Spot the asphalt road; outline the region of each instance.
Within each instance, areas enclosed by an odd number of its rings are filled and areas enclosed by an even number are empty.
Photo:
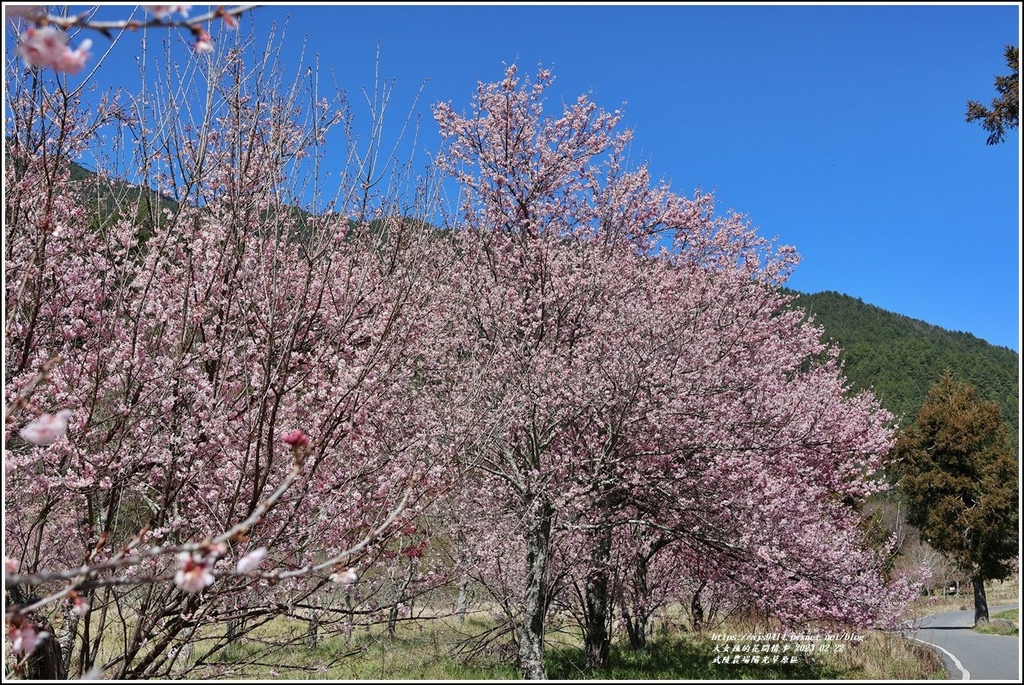
[[[1020,682],[1021,676],[1020,663],[1021,643],[1020,636],[985,635],[973,631],[974,613],[972,609],[928,616],[915,621],[915,631],[910,635],[914,639],[932,645],[939,654],[949,673],[949,680],[1006,681]],[[1017,604],[990,607],[990,616],[1010,608],[1018,608]]]

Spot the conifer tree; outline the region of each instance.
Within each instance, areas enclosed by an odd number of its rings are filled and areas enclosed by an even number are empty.
[[[984,581],[1008,578],[1018,555],[1018,527],[1019,513],[1017,461],[1009,444],[1007,426],[996,403],[981,400],[973,387],[957,380],[949,370],[933,385],[914,425],[899,435],[895,451],[901,474],[900,487],[909,504],[908,522],[920,530],[924,539],[971,578],[975,601],[975,623],[987,622],[989,617]]]
[[[1004,54],[1007,66],[1013,72],[1007,75],[995,77],[995,87],[1000,96],[992,100],[991,110],[978,102],[972,100],[967,103],[966,121],[969,123],[978,120],[982,120],[982,127],[990,134],[987,140],[988,146],[1004,142],[1007,129],[1016,129],[1019,125],[1019,51],[1017,46],[1006,45]]]

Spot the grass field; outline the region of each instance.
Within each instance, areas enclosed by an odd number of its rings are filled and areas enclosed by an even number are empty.
[[[549,678],[563,680],[847,680],[940,679],[946,675],[932,651],[896,636],[880,632],[869,632],[859,641],[836,642],[827,653],[771,652],[758,643],[730,642],[728,655],[723,655],[724,642],[711,639],[711,634],[697,635],[672,629],[655,635],[647,649],[637,652],[613,644],[607,671],[586,672],[580,639],[570,630],[552,631],[547,646],[547,667]],[[517,680],[521,677],[515,665],[515,649],[508,637],[474,653],[472,657],[458,658],[455,647],[471,633],[482,633],[494,625],[486,618],[471,618],[461,626],[445,619],[401,625],[392,639],[382,629],[360,630],[350,636],[329,636],[311,650],[298,645],[269,655],[257,643],[237,643],[218,657],[218,665],[232,667],[230,677],[266,679],[393,680]],[[267,642],[279,640],[290,631],[297,637],[303,626],[278,623],[268,629]],[[721,626],[717,633],[741,635],[755,630],[741,624]],[[756,651],[739,651],[744,643]]]
[[[729,652],[728,664],[723,662],[722,644],[711,639],[711,634],[698,635],[671,628],[657,632],[646,650],[636,652],[615,644],[612,648],[607,671],[586,672],[580,637],[571,629],[551,630],[547,645],[547,667],[549,678],[561,680],[912,680],[945,679],[946,673],[934,652],[899,635],[871,630],[859,640],[847,641],[825,653],[799,654],[793,663],[771,663],[774,653],[767,653],[769,663],[753,663],[753,652]],[[447,619],[404,623],[391,639],[382,628],[357,631],[354,635],[328,637],[312,650],[297,647],[275,654],[275,667],[253,665],[239,672],[239,677],[366,680],[520,680],[515,663],[515,647],[508,636],[474,652],[471,657],[459,657],[456,647],[472,634],[482,634],[495,625],[486,615],[471,617],[461,625]],[[972,608],[973,595],[921,598],[909,608],[907,617]],[[987,590],[990,607],[1018,601],[1018,588],[1015,582],[991,583]],[[265,662],[258,654],[241,644],[222,655],[221,663]],[[735,623],[716,628],[718,634],[757,632],[753,627]],[[1019,622],[1016,611],[993,615],[994,619]]]
[[[260,627],[211,656],[184,677],[209,679],[356,680],[519,680],[515,645],[510,634],[496,631],[489,643],[479,638],[498,628],[495,616],[482,611],[459,623],[449,616],[401,621],[391,636],[384,625],[357,628],[345,633],[341,624],[321,624],[318,643],[309,646],[306,621],[279,618]],[[944,679],[947,673],[932,650],[894,633],[871,631],[807,651],[780,639],[723,639],[727,635],[764,634],[764,627],[737,621],[714,627],[713,633],[691,633],[680,627],[682,621],[672,620],[659,625],[645,651],[628,650],[622,638],[613,644],[607,670],[587,672],[579,632],[571,623],[556,625],[548,632],[546,648],[548,676],[560,680],[917,680]],[[921,598],[908,609],[907,617],[969,608],[974,605],[972,596]],[[990,607],[1017,601],[1016,583],[995,583],[988,590]],[[990,632],[1017,634],[1019,612],[994,612]],[[205,651],[198,646],[191,653],[190,662]]]

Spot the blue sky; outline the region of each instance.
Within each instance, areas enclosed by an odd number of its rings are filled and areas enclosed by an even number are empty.
[[[981,126],[963,121],[968,98],[988,104],[995,95],[993,77],[1008,73],[1003,54],[1005,43],[1020,44],[1020,6],[1015,3],[936,5],[821,5],[563,4],[381,4],[371,5],[269,5],[258,8],[242,21],[242,30],[264,37],[273,24],[288,26],[283,48],[296,59],[305,37],[308,63],[318,53],[322,69],[331,68],[361,115],[359,89],[372,86],[379,40],[381,77],[394,81],[393,110],[410,108],[425,78],[420,108],[425,125],[424,146],[432,149],[436,135],[429,108],[436,101],[451,101],[457,110],[466,111],[478,81],[500,81],[506,62],[532,73],[539,64],[553,69],[557,81],[551,97],[571,99],[586,91],[604,109],[623,109],[623,125],[634,130],[633,160],[647,162],[655,178],[668,180],[682,194],[714,190],[719,210],[733,209],[748,216],[764,235],[795,246],[803,259],[788,285],[802,292],[839,291],[886,309],[1020,351],[1020,138],[1014,130],[1002,145],[988,146]],[[100,86],[122,79],[115,64],[98,77]]]

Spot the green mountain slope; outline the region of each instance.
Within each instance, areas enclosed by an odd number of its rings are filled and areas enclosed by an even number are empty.
[[[846,373],[854,389],[873,388],[883,405],[899,417],[901,424],[912,422],[931,385],[948,368],[960,379],[975,386],[982,397],[998,403],[1016,433],[1019,427],[1019,354],[1009,348],[993,345],[968,333],[952,332],[927,323],[887,311],[850,296],[828,291],[814,294],[800,294],[795,303],[809,312],[824,330],[826,336],[842,348]]]

